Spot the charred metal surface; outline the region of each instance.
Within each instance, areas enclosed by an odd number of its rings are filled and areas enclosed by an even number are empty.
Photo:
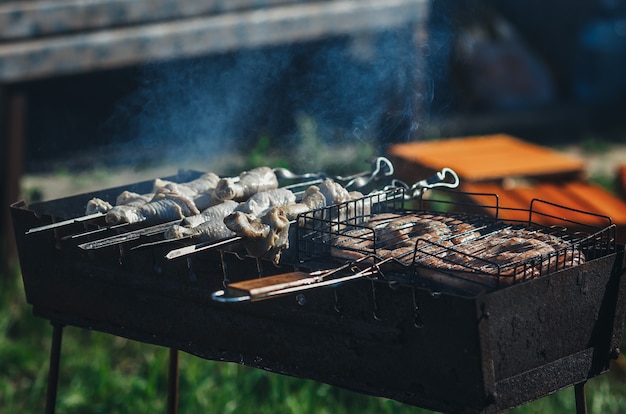
[[[212,250],[187,258],[164,260],[170,245],[130,250],[138,241],[88,252],[78,248],[78,242],[63,237],[84,229],[84,223],[26,235],[28,229],[80,214],[84,204],[94,193],[32,206],[17,204],[11,207],[27,299],[36,314],[57,323],[98,330],[144,342],[179,349],[206,359],[233,362],[288,375],[316,380],[367,394],[391,398],[404,403],[444,412],[483,413],[498,412],[592,378],[608,369],[610,359],[617,356],[625,314],[624,281],[624,249],[556,273],[493,292],[471,296],[423,287],[406,274],[388,275],[387,281],[362,279],[352,283],[254,303],[228,304],[211,301],[210,294],[230,282],[296,270],[292,265],[279,266],[226,251]],[[116,196],[120,189],[111,189],[96,196]],[[148,182],[136,186],[140,192]]]

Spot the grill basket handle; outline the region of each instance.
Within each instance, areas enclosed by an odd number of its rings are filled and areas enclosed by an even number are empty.
[[[460,183],[460,179],[457,173],[450,168],[446,167],[427,178],[419,181],[410,186],[401,180],[395,179],[392,182],[391,186],[396,188],[400,187],[406,189],[406,194],[405,198],[408,200],[414,199],[420,197],[423,193],[426,190],[438,187],[457,188]]]

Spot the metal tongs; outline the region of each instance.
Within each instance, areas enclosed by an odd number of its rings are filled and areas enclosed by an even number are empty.
[[[381,273],[379,266],[394,259],[390,257],[382,260],[375,264],[362,269],[357,268],[357,264],[366,260],[372,260],[375,256],[369,255],[335,268],[315,271],[309,273],[298,271],[242,281],[227,285],[226,289],[217,291],[211,294],[212,299],[219,302],[253,302],[303,291],[314,288],[339,284],[348,281],[370,276]],[[347,275],[337,276],[346,270],[354,272]]]

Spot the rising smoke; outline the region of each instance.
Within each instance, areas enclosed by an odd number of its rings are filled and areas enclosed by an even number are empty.
[[[388,143],[413,139],[423,120],[433,96],[433,87],[426,73],[421,49],[415,45],[412,31],[402,30],[368,37],[348,38],[245,51],[224,55],[148,65],[141,70],[137,89],[120,101],[105,127],[113,144],[125,143],[131,154],[157,152],[166,149],[168,156],[178,160],[191,156],[201,156],[230,151],[244,152],[263,135],[286,148],[298,145],[298,117],[304,114],[316,121],[318,138],[327,143],[335,142],[352,145],[368,144],[381,148]]]

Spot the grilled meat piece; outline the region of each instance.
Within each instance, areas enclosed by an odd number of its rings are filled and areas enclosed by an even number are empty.
[[[219,204],[210,207],[202,211],[199,215],[195,215],[184,218],[179,224],[174,225],[167,230],[163,236],[167,239],[172,239],[190,237],[196,238],[202,241],[207,241],[223,239],[236,234],[225,226],[224,218],[233,212],[238,205],[237,201],[227,200]]]
[[[205,173],[196,179],[185,183],[175,183],[171,181],[159,179],[155,179],[153,185],[154,192],[145,194],[140,194],[129,191],[124,191],[117,196],[115,206],[122,206],[139,207],[152,201],[157,195],[165,192],[171,194],[181,194],[193,200],[200,210],[208,207],[217,203],[214,196],[209,193],[215,189],[220,177],[213,173]],[[86,210],[87,215],[97,212],[105,213],[112,209],[114,206],[107,202],[98,198],[93,198],[87,203]],[[113,215],[126,216],[129,218],[137,215],[136,211],[123,208],[113,213]],[[127,222],[123,218],[121,222]]]
[[[215,193],[218,199],[223,200],[231,199],[238,201],[243,201],[247,199],[257,192],[265,191],[278,188],[278,180],[273,170],[268,167],[259,167],[257,168],[243,172],[237,178],[229,177],[220,179],[217,184]]]
[[[290,223],[286,216],[280,211],[280,208],[272,208],[266,214],[259,218],[247,213],[239,212],[235,212],[224,219],[226,226],[240,236],[244,238],[243,244],[248,254],[254,257],[260,257],[265,255],[272,258],[273,262],[278,264],[280,260],[280,256],[284,246],[288,246],[289,228]]]
[[[279,207],[282,213],[291,221],[296,219],[298,215],[307,212],[311,210],[320,208],[325,206],[326,200],[318,187],[314,185],[306,189],[302,199],[299,203],[283,205]]]
[[[352,199],[352,197],[348,191],[340,184],[336,182],[329,178],[327,178],[319,185],[319,189],[324,196],[326,200],[326,206],[337,204],[339,204]]]
[[[116,199],[115,206],[140,206],[150,201],[154,197],[154,193],[144,194],[140,194],[128,191],[123,191]],[[114,206],[108,202],[99,198],[94,197],[87,203],[86,210],[86,215],[98,212],[105,213],[112,209]]]
[[[270,208],[266,213],[259,217],[240,211],[235,211],[225,219],[226,226],[244,239],[244,246],[250,255],[256,257],[266,257],[278,263],[282,252],[289,248],[289,222],[295,220],[299,214],[328,205],[329,200],[340,199],[352,197],[344,188],[330,180],[325,180],[322,186],[311,186],[306,190],[300,203],[274,207]],[[326,190],[326,195],[321,191],[323,186]]]
[[[332,242],[333,246],[330,253],[336,256],[349,259],[354,259],[375,253],[380,258],[392,255],[392,252],[397,252],[398,261],[412,261],[414,256],[408,254],[406,248],[419,251],[420,255],[432,254],[433,249],[437,249],[431,242],[435,241],[442,242],[449,232],[449,228],[441,222],[431,219],[429,215],[406,215],[394,213],[382,213],[373,216],[359,227],[345,231]]]
[[[201,213],[197,215],[186,217],[180,224],[174,225],[167,232],[165,238],[197,237],[204,241],[220,239],[236,235],[224,224],[224,218],[234,212],[239,212],[247,214],[255,218],[261,216],[271,208],[277,206],[282,206],[295,203],[296,197],[289,189],[280,188],[261,192],[254,194],[245,202],[239,203],[233,200],[227,200],[206,209]]]
[[[345,259],[356,260],[372,256],[372,264],[375,256],[378,260],[390,257],[403,266],[416,265],[435,270],[418,272],[424,277],[454,285],[456,277],[460,286],[467,282],[493,287],[507,286],[521,280],[526,280],[569,267],[584,263],[585,257],[581,251],[561,237],[535,229],[523,227],[496,225],[483,235],[475,226],[456,217],[427,214],[409,214],[383,213],[374,216],[360,226],[340,230],[332,241],[331,255]]]
[[[253,194],[247,201],[241,203],[235,210],[238,211],[250,214],[257,217],[261,216],[271,208],[279,206],[287,206],[296,202],[296,197],[294,193],[288,189],[282,188],[277,188]]]
[[[218,199],[215,194],[215,189],[210,189],[202,193],[195,195],[192,199],[197,208],[201,211],[206,209],[212,206],[222,203],[222,200]]]
[[[106,222],[111,225],[126,223],[135,223],[144,221],[153,222],[159,222],[170,221],[183,218],[187,216],[194,215],[199,213],[192,200],[183,195],[172,192],[159,192],[151,201],[140,206],[116,206],[107,212],[105,218]]]
[[[156,193],[140,194],[133,192],[127,191],[123,191],[116,199],[116,205],[118,206],[122,205],[131,206],[140,206],[146,203],[151,201]]]
[[[166,188],[192,198],[209,190],[215,189],[220,179],[220,177],[211,172],[202,174],[199,178],[183,183],[175,183],[171,181],[160,179],[155,179],[154,186],[155,192],[162,188]]]
[[[87,202],[85,214],[89,215],[97,213],[105,213],[114,207],[108,202],[96,197],[94,197]]]

